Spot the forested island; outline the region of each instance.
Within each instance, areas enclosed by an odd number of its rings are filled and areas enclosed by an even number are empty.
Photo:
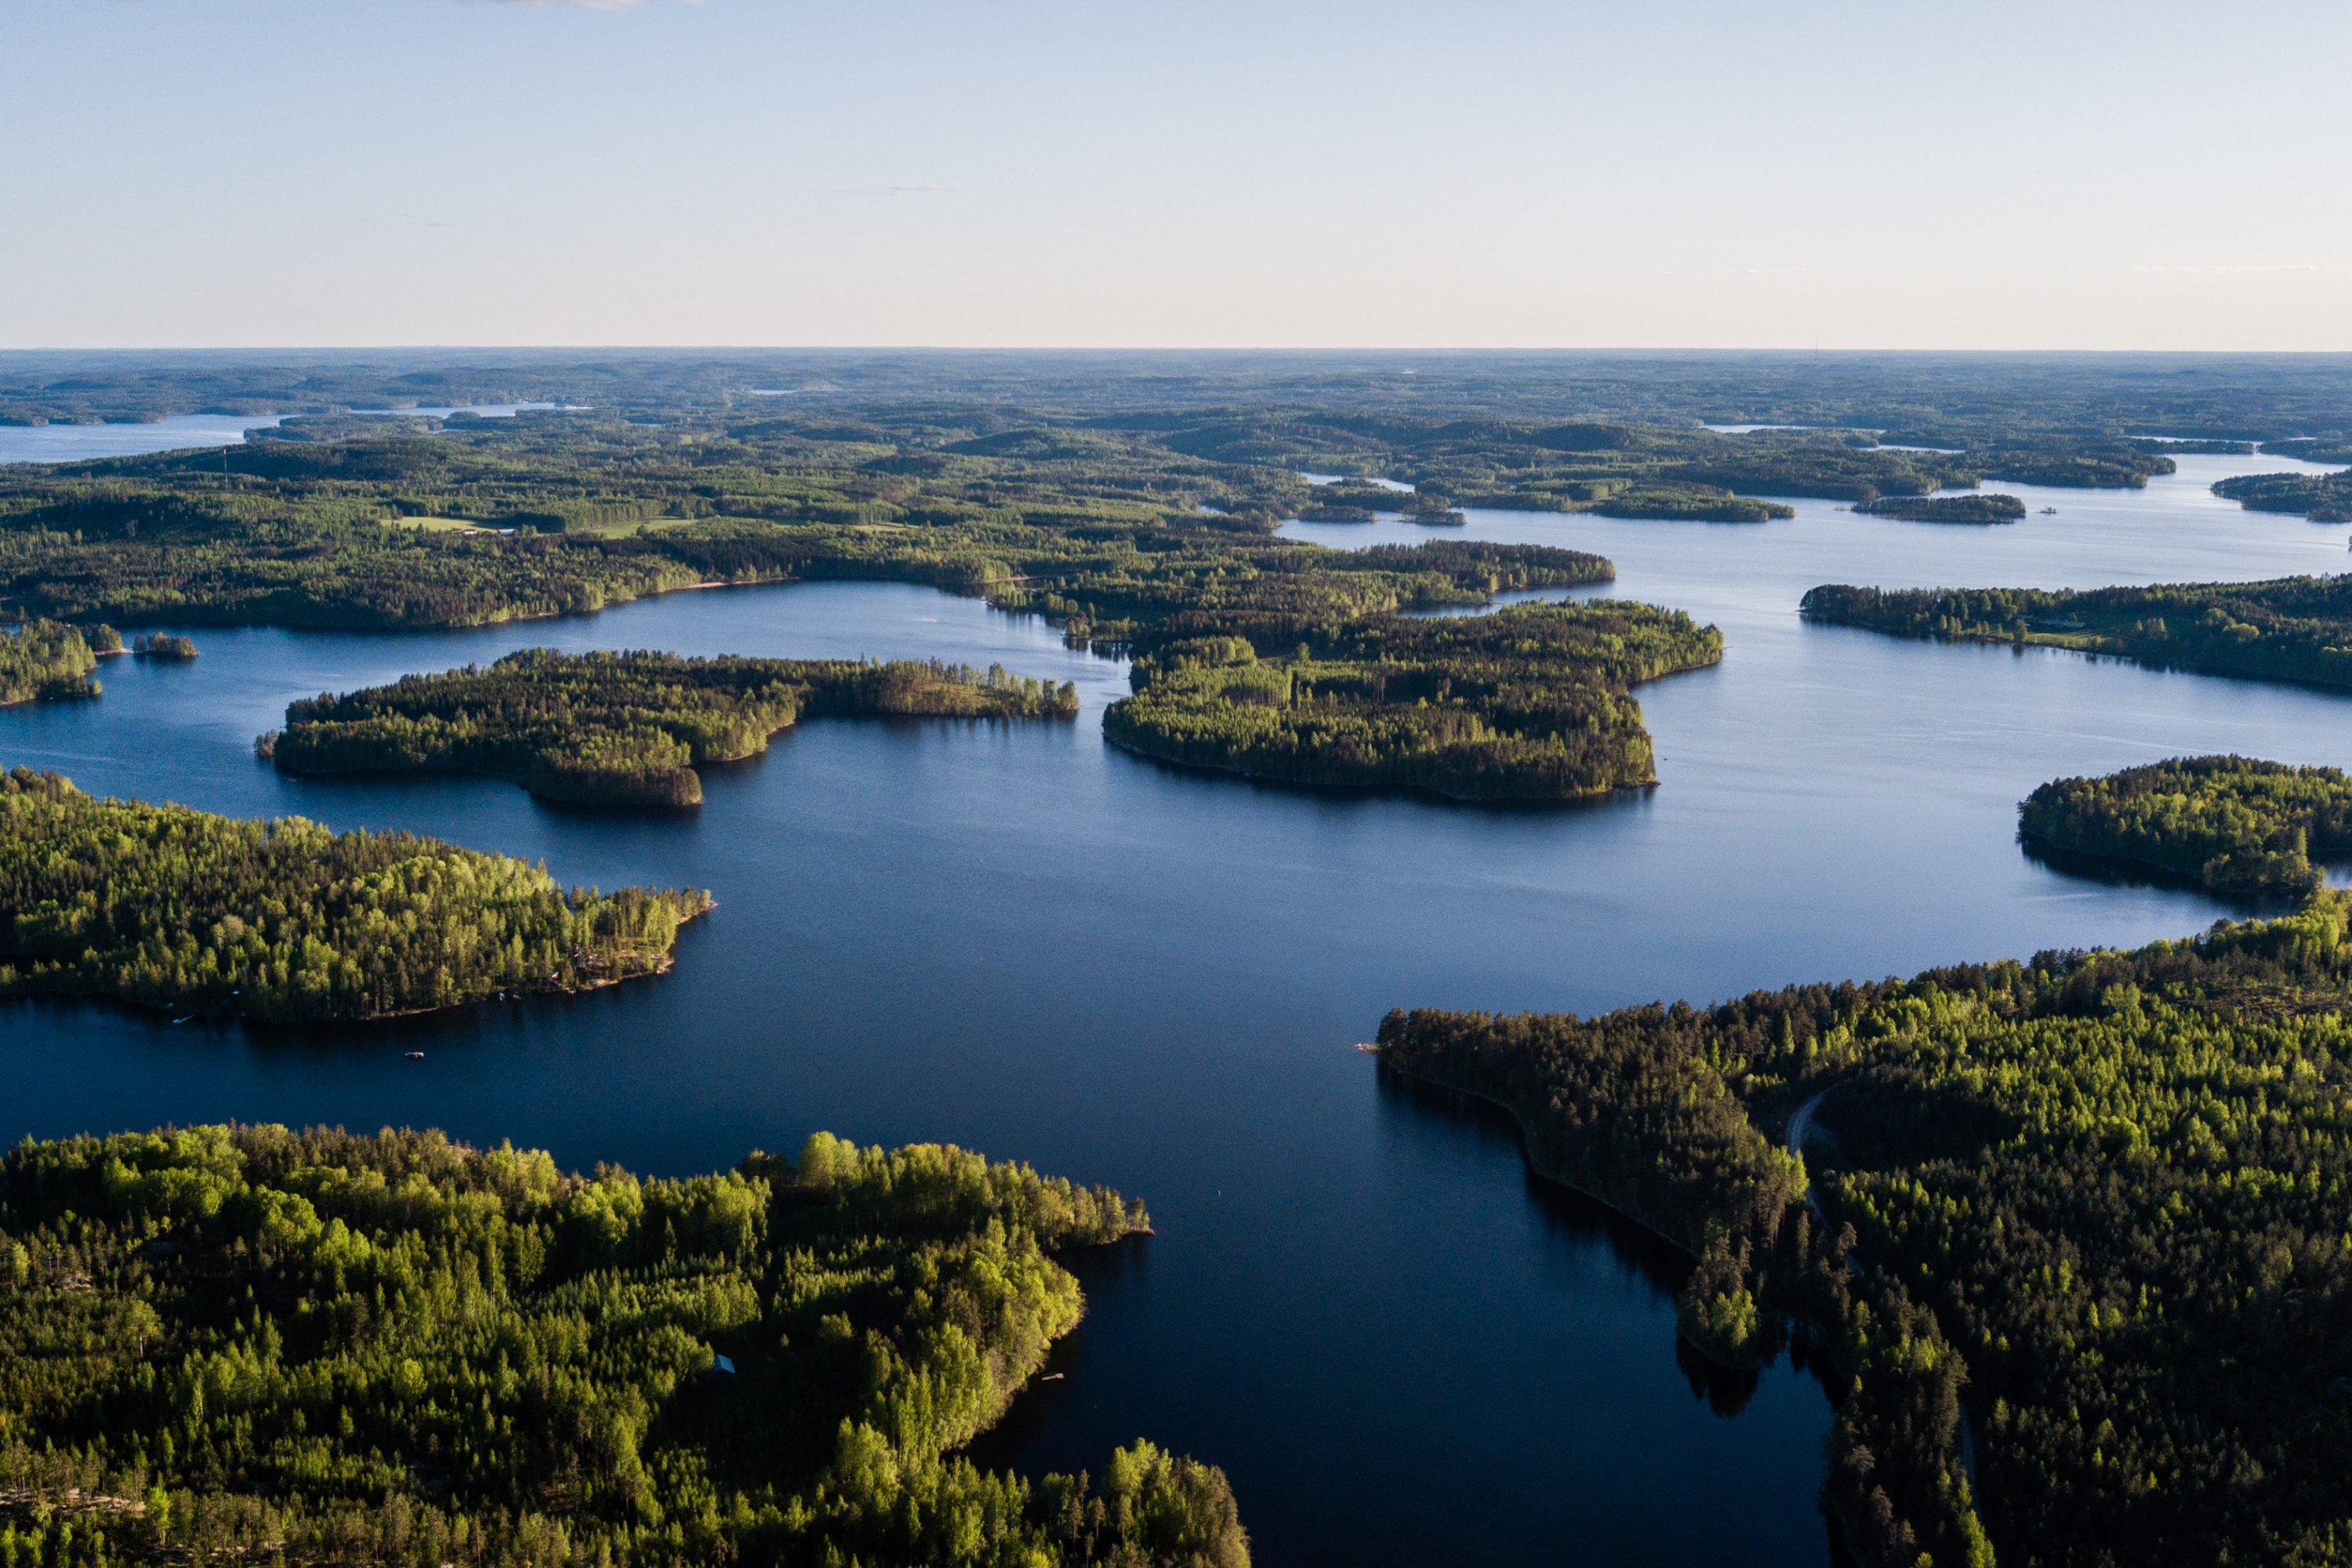
[[[1947,497],[1885,497],[1856,504],[1855,511],[1883,518],[1938,523],[1987,524],[2016,522],[2027,514],[2022,500],[2005,493],[1980,493]]]
[[[2352,574],[2234,584],[2178,584],[2074,591],[2015,589],[1895,590],[1832,584],[1807,592],[1801,607],[1807,618],[1908,637],[2050,646],[2127,658],[2153,667],[2339,689],[2352,688]]]
[[[286,1022],[362,1019],[452,1006],[509,994],[580,990],[666,971],[681,925],[711,907],[705,892],[625,889],[610,895],[561,888],[542,868],[403,833],[334,832],[298,816],[259,823],[172,806],[89,797],[59,775],[18,768],[0,778],[0,994],[89,995],[182,1012]]]
[[[817,1132],[794,1160],[754,1152],[730,1172],[649,1181],[612,1166],[565,1174],[544,1152],[471,1149],[431,1133],[210,1126],[16,1145],[0,1164],[0,1563],[14,1568],[263,1562],[511,1568],[889,1563],[1247,1568],[1248,1545],[1223,1472],[1141,1442],[1108,1456],[1101,1479],[985,1473],[953,1452],[993,1422],[1083,1310],[1078,1284],[1053,1252],[1115,1242],[1147,1226],[1141,1204],[945,1145],[867,1150]]]
[[[1655,782],[1652,747],[1630,685],[1720,660],[1722,636],[1683,614],[1625,602],[1523,605],[1468,617],[1377,617],[1299,647],[1287,657],[1263,659],[1245,637],[1200,637],[1160,646],[1131,667],[1135,693],[1105,712],[1104,735],[1115,744],[1169,762],[1307,786],[1405,790],[1463,801],[1551,803]]]
[[[1837,1400],[1826,1500],[1864,1568],[1958,1568],[2001,1561],[2060,1568],[2116,1563],[2327,1563],[2344,1549],[2344,1479],[2352,1466],[2352,1054],[2346,1047],[2352,972],[2346,896],[2323,890],[2302,913],[2128,952],[2075,952],[1931,971],[1911,981],[1799,986],[1706,1008],[1653,1005],[1594,1017],[1392,1013],[1380,1031],[1382,1062],[1414,1078],[1492,1098],[1516,1112],[1535,1169],[1592,1193],[1666,1235],[1700,1260],[1682,1298],[1685,1332],[1710,1353],[1735,1362],[1769,1352],[1787,1314],[1806,1324]],[[1961,1458],[1963,1405],[1975,1434],[1974,1484]]]
[[[2308,894],[2326,880],[2312,858],[2352,854],[2352,777],[2332,767],[2299,767],[2231,755],[2173,759],[2103,776],[2060,779],[2037,787],[2021,806],[2020,834],[2027,842],[2071,853],[2133,862],[2192,879],[2212,891],[2234,894]]]
[[[165,662],[182,662],[197,658],[198,650],[193,639],[183,636],[163,633],[141,634],[134,639],[131,650],[136,657]]]
[[[261,737],[257,749],[289,774],[447,771],[488,774],[520,784],[543,800],[602,805],[687,806],[703,798],[696,764],[740,759],[764,751],[772,736],[806,716],[1068,717],[1077,710],[1074,686],[941,663],[687,658],[647,651],[567,654],[541,647],[438,675],[408,675],[392,685],[292,703],[284,730]]]
[[[2301,515],[2316,523],[2341,523],[2352,521],[2352,471],[2321,475],[2288,473],[2242,476],[2220,480],[2211,487],[2216,495],[2237,501],[2250,510]],[[2336,460],[2352,460],[2339,456]]]
[[[1591,509],[1603,516],[1631,520],[1755,522],[1794,517],[1794,509],[1782,503],[1736,495],[1729,490],[1712,486],[1633,487],[1613,491]]]
[[[99,652],[80,629],[57,621],[37,619],[0,630],[0,706],[30,701],[73,700],[99,697],[102,689],[94,675]],[[113,638],[115,651],[120,649],[119,637]]]

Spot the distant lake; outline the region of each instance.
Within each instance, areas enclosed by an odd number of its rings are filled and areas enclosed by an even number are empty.
[[[201,414],[173,416],[152,421],[32,426],[0,425],[0,463],[68,463],[241,444],[250,430],[275,427],[286,416],[231,416]],[[488,417],[507,417],[523,410],[554,407],[546,402],[413,408],[352,410],[354,414],[446,417],[463,412]]]
[[[354,415],[365,416],[446,418],[458,414],[467,414],[487,418],[508,418],[521,412],[553,409],[559,405],[550,402],[535,402],[373,408],[356,408],[350,411]]]
[[[1106,747],[1099,713],[1127,689],[1124,665],[1067,649],[1046,624],[909,584],[842,583],[682,594],[574,619],[398,637],[192,629],[204,655],[188,666],[110,662],[101,701],[0,711],[0,762],[60,769],[93,791],[168,797],[214,810],[415,829],[535,858],[572,881],[709,886],[720,908],[688,931],[675,974],[609,992],[363,1028],[266,1032],[47,1002],[1,1007],[0,1138],[225,1118],[425,1125],[666,1173],[712,1169],[824,1127],[866,1142],[947,1139],[1145,1196],[1157,1236],[1079,1260],[1090,1315],[980,1455],[1029,1469],[1093,1468],[1139,1434],[1227,1467],[1264,1564],[1826,1565],[1832,1555],[1815,1505],[1830,1408],[1811,1378],[1783,1362],[1743,1384],[1677,1353],[1672,1254],[1599,1208],[1527,1181],[1507,1124],[1382,1082],[1357,1051],[1391,1005],[1593,1009],[2191,932],[2233,909],[2193,891],[2063,877],[2014,844],[2015,802],[2046,779],[2200,751],[2352,763],[2352,705],[2329,694],[2162,672],[2051,650],[1908,642],[1800,622],[1796,598],[1817,582],[2071,586],[2344,570],[2348,529],[2240,510],[2204,493],[2213,477],[2293,467],[2278,459],[2192,457],[2142,492],[2016,489],[2036,515],[1997,529],[1900,523],[1805,500],[1791,521],[1723,526],[1472,510],[1467,527],[1289,525],[1341,547],[1469,535],[1600,550],[1620,564],[1611,593],[1683,607],[1726,630],[1725,663],[1641,689],[1664,784],[1580,810],[1507,812],[1296,793],[1164,768]],[[492,781],[289,781],[249,754],[289,700],[541,645],[776,655],[943,657],[1076,682],[1085,707],[1074,726],[811,721],[751,763],[706,770],[706,805],[676,817],[563,813]]]
[[[31,426],[0,425],[0,463],[71,463],[182,449],[241,444],[247,430],[271,427],[282,422],[282,416],[178,415],[152,421]]]

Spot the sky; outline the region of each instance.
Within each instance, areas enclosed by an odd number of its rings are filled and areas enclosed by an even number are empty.
[[[2352,93],[2342,85],[2352,10],[2338,0],[2173,4],[1642,0],[1488,3],[835,0],[0,0],[0,348],[470,344],[2015,348],[2352,350]]]

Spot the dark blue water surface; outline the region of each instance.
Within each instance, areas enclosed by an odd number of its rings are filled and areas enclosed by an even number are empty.
[[[92,791],[170,798],[215,811],[413,828],[545,861],[568,880],[709,886],[721,906],[686,935],[675,974],[604,993],[325,1033],[276,1034],[68,1005],[1,1008],[0,1136],[225,1118],[428,1126],[668,1173],[714,1168],[823,1127],[866,1141],[950,1140],[1145,1195],[1158,1236],[1083,1261],[1091,1315],[985,1453],[1030,1469],[1089,1468],[1139,1434],[1227,1467],[1265,1563],[1823,1563],[1830,1550],[1814,1502],[1830,1411],[1819,1387],[1784,1362],[1744,1389],[1685,1371],[1672,1332],[1673,1258],[1590,1205],[1528,1184],[1507,1125],[1382,1083],[1352,1045],[1393,1005],[1582,1010],[2189,931],[2231,910],[2190,891],[2072,879],[2024,858],[2013,841],[2015,802],[2045,778],[2214,749],[2305,762],[2352,762],[2342,699],[2035,651],[1904,642],[1800,623],[1796,599],[1816,582],[2089,584],[2341,570],[2347,530],[2242,512],[2202,493],[2217,474],[2274,462],[2193,458],[2143,493],[2025,492],[2059,513],[1992,531],[1881,521],[1807,501],[1794,521],[1732,527],[1474,513],[1469,533],[1599,549],[1621,565],[1617,593],[1684,607],[1726,630],[1725,663],[1644,689],[1663,785],[1582,810],[1503,813],[1296,794],[1166,769],[1107,749],[1098,715],[1125,688],[1123,666],[1065,649],[1046,625],[909,585],[831,584],[688,593],[576,619],[405,637],[201,630],[194,665],[110,664],[101,701],[0,712],[0,762],[60,769]],[[539,645],[801,656],[943,656],[1076,681],[1086,706],[1075,725],[812,721],[748,763],[709,771],[701,810],[675,817],[566,814],[494,781],[287,781],[249,754],[289,700]],[[1388,522],[1295,529],[1345,546],[1426,533]]]

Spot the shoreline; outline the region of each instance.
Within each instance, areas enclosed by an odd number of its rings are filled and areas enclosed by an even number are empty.
[[[1489,796],[1454,794],[1427,785],[1328,783],[1293,779],[1217,763],[1198,762],[1170,756],[1114,735],[1107,723],[1102,731],[1105,743],[1131,755],[1188,773],[1235,778],[1257,784],[1345,798],[1402,798],[1453,805],[1511,811],[1539,811],[1595,806],[1622,793],[1645,792],[1660,786],[1656,775],[1637,783],[1617,784],[1574,795],[1545,796]]]
[[[1533,1155],[1526,1121],[1517,1108],[1492,1094],[1461,1086],[1413,1070],[1391,1060],[1384,1049],[1377,1047],[1371,1052],[1382,1071],[1391,1071],[1413,1084],[1461,1096],[1496,1108],[1510,1117],[1518,1135],[1523,1166],[1544,1181],[1593,1201],[1668,1244],[1679,1254],[1696,1264],[1699,1257],[1654,1220],[1612,1197],[1544,1167]],[[1746,1371],[1753,1368],[1718,1360],[1682,1332],[1678,1323],[1676,1336],[1717,1365],[1734,1371]]]
[[[1384,1049],[1371,1050],[1381,1068],[1413,1083],[1493,1106],[1509,1115],[1518,1133],[1523,1167],[1550,1184],[1584,1196],[1666,1242],[1678,1253],[1696,1261],[1697,1257],[1656,1224],[1620,1202],[1547,1169],[1533,1156],[1525,1120],[1517,1108],[1493,1095],[1413,1071],[1391,1060]],[[1869,1562],[1860,1546],[1869,1538],[1862,1521],[1825,1485],[1821,1500],[1822,1511],[1833,1524],[1845,1549],[1858,1562]],[[1783,1144],[1793,1151],[1811,1131],[1833,1138],[1829,1129],[1813,1125],[1813,1112],[1830,1090],[1824,1088],[1792,1111],[1782,1135]],[[1972,1491],[1978,1485],[1972,1417],[1964,1402],[1960,1407],[1958,1454]],[[1723,1361],[1683,1331],[1677,1312],[1676,1339],[1714,1365],[1732,1371],[1755,1371],[1755,1366]],[[1827,1217],[1810,1184],[1805,1202],[1824,1224]],[[1839,1401],[1817,1373],[1816,1378],[1831,1399],[1833,1423]],[[1849,1256],[1848,1267],[1859,1273],[1864,1267],[1859,1258]],[[1970,1510],[1982,1528],[1982,1514],[1972,1497]],[[1834,1330],[1835,1325],[1812,1322],[1814,1330]]]

